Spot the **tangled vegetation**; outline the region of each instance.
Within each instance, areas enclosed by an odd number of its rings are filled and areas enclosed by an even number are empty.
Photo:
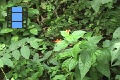
[[[120,0],[1,0],[0,3],[0,61],[0,80],[120,80],[120,4]],[[7,17],[7,7],[11,7],[14,6],[20,6],[28,8],[28,28],[17,29],[7,28],[6,15]]]

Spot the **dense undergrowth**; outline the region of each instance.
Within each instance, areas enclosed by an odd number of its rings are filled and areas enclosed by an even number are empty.
[[[0,70],[0,80],[120,80],[120,4],[120,0],[6,0],[8,1],[2,0],[0,3]],[[7,12],[6,14],[7,7],[11,7],[14,6],[18,6],[27,7],[29,16],[28,21],[28,28],[17,29],[7,28],[7,24],[6,20]]]

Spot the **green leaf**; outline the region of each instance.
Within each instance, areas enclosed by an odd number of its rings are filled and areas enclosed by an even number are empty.
[[[91,64],[92,60],[89,54],[87,53],[82,53],[79,57],[79,67],[81,76],[81,80],[83,79],[89,70],[92,64],[92,62]]]
[[[78,61],[74,59],[71,59],[69,65],[69,71],[70,71],[75,68],[76,64],[77,66]]]
[[[28,10],[28,14],[30,17],[36,14],[39,14],[39,11],[37,9],[29,8]]]
[[[30,32],[35,35],[39,34],[38,33],[38,30],[36,28],[32,28],[31,30],[30,28]]]
[[[111,56],[111,64],[112,64],[114,60],[118,58],[120,55],[120,42],[115,42],[113,46],[110,48]]]
[[[101,0],[101,3],[104,4],[114,1],[112,0]]]
[[[13,31],[13,29],[7,28],[3,29],[2,29],[0,33],[8,33]]]
[[[118,27],[113,34],[113,38],[115,39],[119,38],[120,40],[120,27]]]
[[[4,66],[3,62],[0,58],[0,68]]]
[[[73,53],[72,53],[71,49],[67,49],[63,52],[59,53],[59,59],[63,59],[68,57],[72,57]]]
[[[28,46],[24,46],[19,50],[21,51],[21,55],[26,59],[29,59],[30,54],[30,50]]]
[[[99,11],[101,3],[101,0],[95,0],[91,2],[91,6],[97,14],[98,10]]]
[[[21,56],[19,50],[14,50],[12,53],[13,57],[17,60],[19,60],[20,56]]]
[[[75,58],[76,59],[77,59],[77,55],[80,51],[79,44],[80,46],[80,42],[78,42],[78,43],[74,45],[72,49],[73,53],[73,55]]]
[[[66,38],[66,37],[70,36],[68,35],[70,34],[65,31],[60,31],[62,36]]]
[[[66,69],[70,71],[75,68],[75,67],[77,64],[77,60],[70,58],[68,59],[66,59],[62,64],[62,69]]]
[[[111,41],[109,40],[105,40],[103,43],[102,47],[110,47]]]
[[[65,41],[63,40],[55,44],[54,50],[52,51],[59,51],[63,49],[65,49],[69,44]]]
[[[31,47],[35,48],[36,49],[39,47],[37,42],[35,41],[31,41],[30,43]]]
[[[1,59],[5,65],[10,66],[8,67],[13,67],[13,61],[12,63],[11,59],[8,58],[3,56]]]
[[[53,80],[66,80],[65,76],[63,75],[54,75],[56,76],[51,79]]]
[[[110,63],[106,64],[103,62],[98,62],[98,65],[96,66],[97,70],[107,77],[110,78],[110,69],[109,64]]]
[[[83,36],[86,32],[81,30],[76,30],[78,31],[74,31],[71,35],[74,39],[75,42],[77,42],[77,40]]]

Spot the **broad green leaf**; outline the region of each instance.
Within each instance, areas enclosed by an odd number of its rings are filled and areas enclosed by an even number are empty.
[[[63,52],[59,53],[59,59],[63,59],[68,57],[72,57],[73,55],[72,50],[71,49],[67,49]]]
[[[113,38],[115,39],[119,38],[120,40],[120,27],[118,27],[113,34]]]
[[[53,80],[66,80],[65,76],[63,75],[54,75],[56,76],[51,79]]]
[[[88,43],[94,45],[96,45],[102,38],[102,36],[92,36],[94,37],[89,37],[88,39]]]
[[[96,13],[99,11],[101,3],[101,0],[94,0],[91,2],[91,6]]]
[[[33,57],[33,61],[36,62],[39,60],[39,54],[37,52]]]
[[[0,58],[0,68],[4,66],[3,62]]]
[[[39,11],[37,9],[29,8],[28,10],[28,14],[30,17],[36,14],[39,14]]]
[[[20,56],[21,56],[19,50],[14,50],[12,53],[13,57],[17,60],[19,60]]]
[[[110,47],[111,43],[111,41],[109,40],[105,40],[103,43],[102,47]]]
[[[19,43],[16,42],[12,43],[9,47],[10,51],[14,50],[18,48],[18,44]]]
[[[19,50],[21,51],[21,55],[26,59],[29,59],[30,54],[30,50],[28,46],[24,46]]]
[[[32,28],[31,30],[30,28],[30,32],[35,35],[39,34],[38,33],[38,30],[36,28]]]
[[[31,41],[30,43],[31,47],[35,48],[36,49],[39,47],[37,42],[35,41]]]
[[[11,58],[11,55],[8,53],[4,53],[3,56],[7,58]]]
[[[89,54],[90,53],[82,53],[79,57],[79,67],[81,76],[81,80],[83,79],[89,70],[92,64],[92,60]]]
[[[110,63],[106,64],[103,62],[98,62],[98,65],[96,67],[98,71],[107,77],[110,78],[110,69],[109,64]]]
[[[111,65],[112,63],[112,62],[120,56],[120,42],[118,42],[114,43],[114,44],[111,48],[110,53],[111,51]]]
[[[71,35],[68,34],[70,33],[68,33],[65,31],[60,31],[62,36],[66,38]]]
[[[20,47],[24,45],[25,45],[25,44],[29,38],[24,38],[20,40],[17,42],[18,47],[19,46]]]
[[[11,59],[8,58],[3,56],[1,59],[3,61],[4,65],[6,65],[10,67],[13,67],[13,61],[12,63]]]
[[[65,38],[68,42],[69,44],[75,42],[76,42],[76,41],[73,36],[69,35],[71,36],[69,36]]]
[[[69,65],[69,71],[70,71],[75,68],[76,64],[77,66],[78,61],[74,59],[71,59]]]
[[[54,65],[59,65],[58,61],[56,60],[58,59],[53,58],[49,60],[49,64],[50,63]]]
[[[76,43],[77,41],[77,40],[83,36],[86,32],[81,30],[76,30],[78,31],[74,31],[71,35],[73,38]]]
[[[62,68],[65,69],[69,70],[70,71],[75,68],[75,67],[77,64],[77,60],[70,58],[68,59],[66,59],[62,64]]]
[[[59,51],[66,48],[69,44],[64,40],[61,41],[55,44],[53,52],[54,51]]]
[[[2,29],[0,33],[8,33],[13,31],[13,29],[7,28],[3,29]]]

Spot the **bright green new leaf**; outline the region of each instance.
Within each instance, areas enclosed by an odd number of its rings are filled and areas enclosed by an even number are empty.
[[[29,59],[30,54],[30,50],[28,46],[24,46],[19,50],[21,51],[21,55],[26,59]]]
[[[35,41],[31,41],[30,43],[31,47],[32,47],[36,49],[39,47],[38,43]]]
[[[113,34],[113,38],[115,39],[119,38],[120,40],[120,27],[118,27]]]
[[[30,32],[35,35],[39,34],[38,33],[38,30],[36,28],[32,28],[31,30],[30,28]]]
[[[66,37],[70,36],[68,35],[70,34],[65,31],[60,31],[62,36],[66,38]]]
[[[13,57],[17,60],[19,60],[20,56],[21,56],[19,50],[14,50],[12,53]]]
[[[77,41],[77,40],[83,36],[86,32],[81,30],[76,30],[78,31],[74,31],[71,35],[73,38],[76,43]]]
[[[0,33],[8,33],[13,31],[13,29],[7,28],[3,29],[2,29]]]
[[[59,51],[66,48],[69,44],[64,40],[61,41],[55,44],[54,51]]]
[[[0,68],[4,66],[3,62],[0,58]]]

